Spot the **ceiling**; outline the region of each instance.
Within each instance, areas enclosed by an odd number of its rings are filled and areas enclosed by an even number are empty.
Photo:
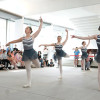
[[[67,27],[74,29],[77,34],[82,34],[87,35],[94,34],[98,33],[98,27],[100,24],[100,0],[67,0],[0,0],[0,8],[25,17],[33,19],[39,19],[40,16],[42,16],[43,20],[47,22],[49,22],[55,25],[57,25]]]

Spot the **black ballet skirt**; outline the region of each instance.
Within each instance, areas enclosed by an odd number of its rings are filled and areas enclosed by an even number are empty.
[[[82,54],[81,58],[84,59],[86,59],[88,56],[87,52],[86,52],[82,53]]]
[[[38,56],[37,52],[33,49],[28,49],[30,50],[24,50],[22,58],[22,62],[23,61],[33,60],[38,58]]]
[[[56,55],[57,59],[61,59],[62,57],[66,57],[67,53],[66,53],[62,50],[56,50]]]

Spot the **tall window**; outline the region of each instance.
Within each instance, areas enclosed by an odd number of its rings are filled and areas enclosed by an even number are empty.
[[[6,43],[6,20],[2,19],[0,19],[0,44],[1,48],[4,48],[4,46]]]
[[[15,22],[11,21],[8,20],[7,23],[7,42],[11,41],[14,37],[15,31]]]

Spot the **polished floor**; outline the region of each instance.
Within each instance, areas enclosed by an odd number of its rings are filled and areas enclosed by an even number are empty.
[[[26,72],[23,68],[23,70],[14,70],[4,71],[0,70],[0,100],[100,100],[100,92],[98,89],[97,72],[97,68],[92,69],[89,71],[81,71],[81,69],[79,68],[69,67],[63,66],[63,78],[62,80],[58,79],[59,73],[59,72],[58,68],[33,68],[32,71],[32,87],[30,88],[22,88],[22,87],[26,82]]]

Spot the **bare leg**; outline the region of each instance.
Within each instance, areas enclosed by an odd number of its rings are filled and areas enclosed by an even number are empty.
[[[81,59],[81,67],[83,70],[83,61]]]
[[[74,65],[76,68],[76,59],[74,59]]]
[[[77,59],[75,59],[75,67],[77,67]]]
[[[78,65],[78,58],[77,60],[77,67]]]
[[[38,59],[34,59],[36,60],[32,60],[33,64],[36,64],[34,65],[38,68],[40,68],[40,64]]]
[[[98,63],[98,77],[99,87],[99,91],[100,89],[100,63]]]
[[[83,71],[85,67],[84,68],[85,64],[84,60],[85,59],[81,60],[81,67]]]
[[[60,69],[60,77],[58,78],[62,79],[62,59],[58,60],[58,65]]]
[[[28,83],[22,87],[26,88],[31,87],[31,61],[25,61],[25,66],[27,74],[27,79]]]

